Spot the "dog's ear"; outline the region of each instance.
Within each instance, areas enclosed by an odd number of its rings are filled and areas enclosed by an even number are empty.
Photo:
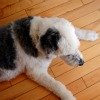
[[[60,38],[60,36],[59,32],[55,29],[49,28],[43,36],[41,36],[40,41],[41,47],[45,52],[47,54],[51,54],[49,53],[54,52],[58,49],[58,45],[57,45]]]

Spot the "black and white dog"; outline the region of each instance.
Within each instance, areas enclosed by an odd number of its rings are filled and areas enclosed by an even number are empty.
[[[68,64],[75,66],[80,66],[84,64],[84,61],[81,53],[79,49],[80,44],[79,39],[90,40],[95,40],[99,38],[98,34],[92,31],[88,31],[79,29],[75,27],[68,21],[62,18],[49,18],[33,17],[28,17],[18,20],[11,23],[6,26],[0,28],[0,82],[8,80],[14,78],[21,73],[26,72],[27,75],[33,80],[34,80],[41,85],[45,87],[61,98],[61,100],[75,100],[75,98],[72,94],[61,82],[57,81],[49,75],[47,71],[50,64],[54,57],[60,57],[65,60]]]

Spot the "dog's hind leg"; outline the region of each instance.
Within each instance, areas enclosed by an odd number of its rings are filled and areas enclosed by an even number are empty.
[[[0,82],[4,81],[8,81],[14,78],[18,75],[19,75],[18,71],[16,70],[3,70],[1,71],[0,69]]]
[[[80,29],[76,27],[75,28],[75,33],[79,39],[84,40],[94,41],[95,40],[99,38],[100,38],[100,35],[95,32],[96,31],[88,30]]]
[[[34,80],[41,85],[45,87],[51,91],[59,97],[62,99],[60,100],[77,100],[75,98],[69,90],[67,89],[66,88],[61,82],[57,81],[52,77],[48,74],[46,70],[41,69],[41,67],[39,68],[36,67],[36,70],[31,70],[33,69],[28,70],[27,74],[30,78]]]

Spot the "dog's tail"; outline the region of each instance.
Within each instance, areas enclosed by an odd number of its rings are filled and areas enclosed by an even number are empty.
[[[94,41],[100,38],[100,34],[98,34],[94,31],[81,29],[75,27],[75,32],[79,39],[83,40]]]

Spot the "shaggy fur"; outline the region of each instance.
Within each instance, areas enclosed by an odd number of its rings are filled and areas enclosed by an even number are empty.
[[[34,42],[33,42],[31,37],[29,35],[30,29],[30,25],[32,24],[30,24],[32,19],[34,18],[32,17],[27,17],[29,18],[24,18],[20,20],[15,21],[14,24],[14,28],[13,26],[14,33],[21,46],[25,52],[26,53],[35,57],[39,56],[38,55],[38,51],[35,46]]]
[[[75,100],[75,98],[72,94],[61,82],[57,81],[52,77],[48,74],[48,68],[52,60],[56,57],[60,57],[67,63],[74,66],[80,66],[84,64],[84,60],[82,54],[79,50],[80,43],[79,40],[80,39],[93,41],[99,38],[98,34],[94,32],[90,31],[82,30],[75,27],[68,21],[62,18],[50,18],[32,17],[28,17],[21,19],[14,22],[3,28],[0,28],[0,81],[7,81],[13,78],[14,78],[21,73],[26,72],[27,75],[33,80],[34,80],[41,85],[45,87],[61,98],[61,100]]]
[[[15,69],[15,65],[14,61],[16,57],[16,51],[14,43],[14,39],[13,41],[11,34],[8,33],[11,33],[11,28],[10,30],[11,24],[8,24],[10,25],[0,28],[0,68],[5,69],[11,69],[11,70]]]

